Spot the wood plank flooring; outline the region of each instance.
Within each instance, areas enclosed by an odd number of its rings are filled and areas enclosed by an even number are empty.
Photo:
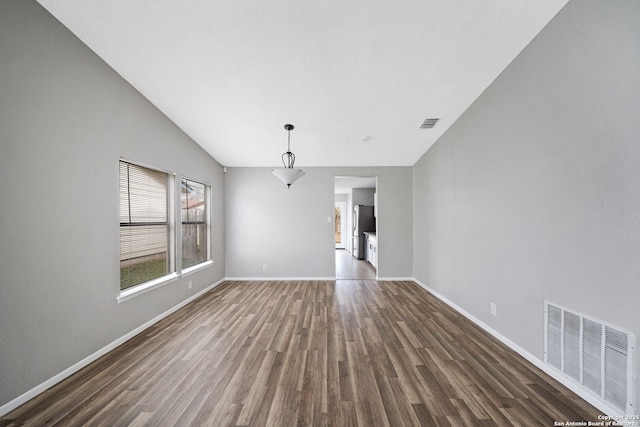
[[[181,426],[291,426],[295,425],[344,426],[552,426],[555,421],[597,420],[598,411],[412,282],[378,282],[374,280],[338,281],[226,282],[27,403],[0,419],[0,426],[28,425]]]

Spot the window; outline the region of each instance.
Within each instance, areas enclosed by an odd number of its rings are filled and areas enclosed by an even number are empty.
[[[210,186],[183,177],[181,181],[181,210],[182,232],[182,268],[185,269],[211,259],[210,248],[210,233],[209,210],[208,206]]]
[[[173,175],[144,167],[121,160],[119,166],[120,236],[120,289],[124,290],[175,272],[171,233],[173,220],[172,209],[172,191]]]

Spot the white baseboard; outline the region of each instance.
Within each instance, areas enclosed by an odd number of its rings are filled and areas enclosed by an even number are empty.
[[[589,393],[577,386],[577,384],[565,376],[554,370],[538,358],[489,326],[459,306],[415,278],[410,279],[426,290],[490,334],[548,375],[556,380],[565,386],[587,402],[607,415],[613,417],[623,415],[602,402]]]
[[[159,321],[178,310],[210,290],[222,283],[226,279],[221,279],[206,288],[183,301],[128,333],[112,342],[51,378],[0,407],[0,416],[4,415],[28,401],[86,366],[148,328]]]
[[[412,277],[378,277],[377,280],[380,281],[414,281],[416,280]]]

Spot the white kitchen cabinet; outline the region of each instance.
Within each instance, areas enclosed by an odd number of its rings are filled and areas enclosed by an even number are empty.
[[[365,243],[365,258],[371,265],[377,269],[377,236],[367,233]]]

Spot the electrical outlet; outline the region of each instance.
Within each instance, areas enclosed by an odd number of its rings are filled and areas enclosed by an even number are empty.
[[[332,223],[333,220],[331,216],[328,216],[327,218],[327,222],[330,223]]]
[[[263,264],[262,269],[263,267],[263,271],[267,271],[267,264]]]
[[[495,303],[490,303],[490,312],[493,316],[497,316],[497,308]]]
[[[188,283],[188,289],[192,289],[192,280],[189,280]]]

